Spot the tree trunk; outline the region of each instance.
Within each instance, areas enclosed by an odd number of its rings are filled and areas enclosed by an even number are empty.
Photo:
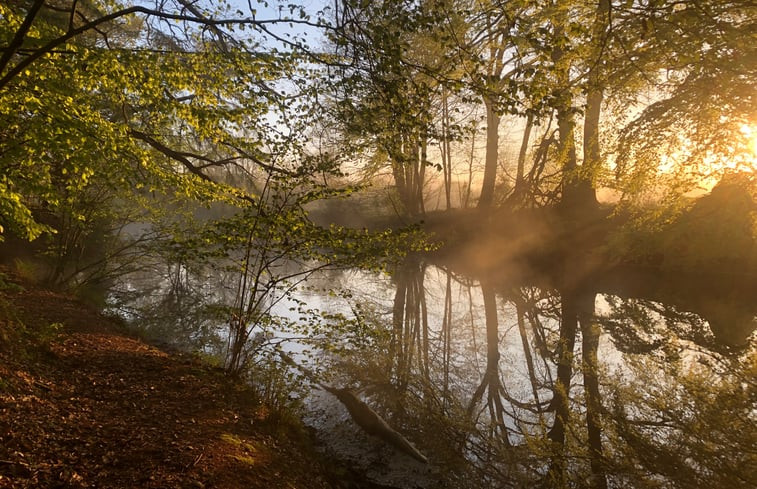
[[[586,189],[584,197],[586,200],[585,205],[596,207],[598,204],[596,197],[596,190],[594,187],[593,181],[599,169],[601,163],[601,159],[599,141],[599,127],[600,111],[603,98],[603,93],[601,89],[595,89],[588,94],[584,122],[584,129],[583,133],[584,141],[583,155],[584,159],[580,176],[580,184]]]
[[[415,216],[424,212],[423,197],[423,186],[425,179],[426,149],[426,140],[416,135],[402,135],[399,150],[390,153],[392,172],[399,197],[404,210],[408,215]]]
[[[592,65],[588,78],[588,90],[584,122],[584,129],[583,134],[584,142],[582,179],[589,184],[590,192],[587,196],[589,205],[597,206],[596,191],[593,182],[601,165],[601,157],[599,137],[601,106],[603,101],[602,72],[602,64],[601,60],[610,10],[610,0],[599,0],[593,27],[592,39],[593,45]]]
[[[473,170],[473,166],[475,153],[476,131],[473,131],[471,135],[471,145],[469,157],[468,162],[468,177],[463,194],[462,199],[462,208],[468,208],[470,203],[471,192],[472,186]]]
[[[428,139],[426,134],[423,134],[420,141],[420,159],[416,167],[416,171],[417,175],[416,180],[416,186],[414,194],[415,204],[414,206],[417,214],[425,214],[425,205],[423,191],[425,180],[425,174],[428,163],[427,152],[427,147]]]
[[[397,287],[393,303],[392,312],[392,333],[389,348],[389,356],[392,362],[396,367],[395,376],[399,378],[401,370],[402,359],[404,356],[403,333],[403,327],[405,320],[406,295],[408,282],[405,271],[405,266],[399,265],[396,276]]]
[[[443,353],[442,351],[443,375],[443,404],[444,414],[447,414],[450,403],[450,366],[452,359],[451,336],[451,327],[453,319],[452,312],[452,273],[446,269],[446,280],[444,308],[442,323]]]
[[[547,435],[557,446],[548,470],[547,479],[553,487],[566,487],[566,461],[564,451],[567,427],[570,415],[570,386],[576,333],[577,329],[577,307],[575,299],[572,295],[563,293],[562,298],[560,336],[556,353],[558,358],[557,371],[557,378],[554,384],[552,401],[549,408],[555,411],[554,423]]]
[[[564,207],[574,209],[580,202],[579,181],[577,177],[577,159],[574,133],[575,123],[572,111],[572,100],[567,93],[557,110],[558,132],[558,157],[563,169],[562,186],[563,190],[562,197],[562,203]]]
[[[538,393],[538,382],[525,327],[525,306],[523,302],[519,297],[515,301],[516,311],[518,327],[521,339],[524,356],[526,360],[527,369],[534,399],[538,411],[541,411],[541,404]]]
[[[499,130],[500,116],[495,110],[493,102],[489,97],[485,97],[486,115],[487,126],[486,131],[486,146],[484,174],[478,206],[481,209],[488,209],[492,207],[494,202],[494,194],[498,162]]]
[[[556,354],[558,359],[557,368],[557,378],[553,390],[553,398],[550,408],[555,410],[555,420],[552,428],[549,433],[549,438],[560,445],[565,443],[565,427],[569,417],[569,396],[577,323],[576,307],[573,298],[568,295],[562,295],[562,323],[560,327],[560,336]]]
[[[490,422],[494,432],[500,435],[500,440],[507,446],[511,446],[504,420],[504,409],[501,396],[503,390],[499,372],[499,362],[500,358],[499,345],[499,335],[496,296],[493,285],[482,281],[481,287],[484,304],[486,328],[487,358],[486,370],[481,382],[472,397],[468,407],[468,415],[472,416],[475,406],[483,397],[485,391],[487,395],[487,404],[490,415]]]
[[[452,173],[451,147],[450,142],[450,121],[448,101],[448,95],[445,89],[442,95],[442,130],[441,153],[445,198],[447,211],[452,208],[451,197]]]
[[[555,65],[555,70],[557,81],[556,89],[557,101],[556,107],[559,137],[558,142],[558,157],[563,169],[562,186],[562,208],[569,211],[581,210],[591,200],[589,196],[593,196],[593,190],[590,183],[585,181],[578,170],[574,131],[575,127],[573,97],[570,91],[571,82],[570,78],[571,62],[565,58],[565,53],[558,43],[551,53],[551,58]],[[564,28],[567,21],[563,13],[555,21],[555,36],[558,41],[565,35]]]
[[[525,164],[530,136],[533,125],[533,114],[528,114],[522,140],[517,163],[516,178],[513,193],[511,199],[513,205],[517,207],[523,204],[528,191],[525,176]]]

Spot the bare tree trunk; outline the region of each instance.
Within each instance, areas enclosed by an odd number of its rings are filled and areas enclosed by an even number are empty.
[[[486,116],[487,125],[486,132],[486,146],[484,174],[478,206],[481,209],[488,209],[492,207],[494,202],[494,194],[498,164],[499,128],[500,120],[500,116],[495,110],[493,101],[489,98],[485,96]]]
[[[430,367],[429,352],[430,348],[429,335],[429,331],[428,310],[426,301],[424,280],[425,278],[425,271],[422,265],[418,282],[419,284],[419,297],[421,321],[421,340],[422,342],[420,346],[421,350],[420,356],[423,366],[422,371],[427,385],[430,385]]]
[[[395,373],[397,377],[399,377],[402,360],[401,360],[404,355],[403,340],[403,333],[404,317],[407,283],[403,268],[400,264],[396,276],[397,288],[395,294],[392,311],[392,334],[389,349],[389,355],[392,363],[397,365]]]
[[[575,123],[572,111],[571,100],[566,94],[566,98],[557,109],[558,133],[559,134],[558,145],[558,156],[563,168],[563,199],[566,200],[572,198],[572,192],[575,185],[577,162],[574,131]]]
[[[565,442],[565,427],[569,418],[569,395],[574,353],[575,339],[577,328],[577,313],[573,298],[563,294],[562,301],[561,321],[559,343],[557,347],[557,378],[555,382],[553,398],[550,408],[555,410],[555,420],[552,428],[549,433],[549,438],[561,445]]]
[[[495,290],[490,284],[482,282],[481,287],[484,304],[486,326],[487,360],[485,373],[479,386],[472,397],[468,407],[468,415],[472,416],[474,407],[483,397],[485,391],[487,395],[487,404],[490,415],[490,425],[493,431],[499,435],[499,439],[507,446],[511,446],[504,418],[505,411],[502,401],[502,394],[503,388],[499,373],[499,362],[500,358],[499,345],[499,332]]]
[[[426,134],[423,134],[420,141],[420,159],[416,168],[417,174],[415,194],[414,197],[416,201],[415,205],[418,213],[425,214],[425,206],[423,190],[424,189],[426,168],[428,164],[427,153],[427,147],[428,139]]]
[[[563,169],[562,186],[562,199],[561,203],[564,209],[572,210],[582,208],[588,200],[587,195],[591,188],[582,178],[578,170],[574,131],[575,125],[573,103],[573,98],[570,92],[570,74],[571,64],[565,57],[565,53],[558,43],[550,55],[554,63],[557,82],[557,103],[556,107],[559,137],[558,146],[558,157]],[[562,12],[555,22],[555,37],[559,40],[564,34],[564,28],[567,20]]]
[[[408,385],[411,369],[416,362],[422,374],[428,375],[428,351],[429,347],[428,334],[428,313],[425,300],[424,277],[425,265],[419,260],[408,259],[398,267],[395,273],[395,278],[397,285],[392,311],[392,336],[389,349],[389,354],[395,369],[395,379],[399,390],[404,390]],[[417,363],[415,359],[417,354]]]
[[[419,147],[417,138],[414,135],[407,138],[405,152],[406,150],[407,158],[404,168],[406,176],[406,185],[403,202],[407,212],[411,215],[417,214],[415,195],[415,191],[417,183],[417,167],[419,156]]]
[[[595,186],[592,183],[601,165],[601,157],[599,137],[599,129],[601,110],[603,99],[601,60],[606,36],[607,27],[610,21],[610,0],[599,0],[593,28],[592,41],[594,43],[592,59],[593,63],[588,78],[588,90],[584,122],[583,139],[584,137],[583,166],[582,176],[589,184],[592,193],[587,196],[590,204],[597,205]]]
[[[541,404],[538,393],[537,386],[538,385],[530,347],[528,341],[525,325],[525,314],[523,301],[519,299],[515,301],[516,309],[517,321],[523,349],[526,361],[529,378],[531,385],[535,403],[539,411],[541,411]]]
[[[583,133],[583,166],[581,174],[581,178],[589,188],[587,195],[588,204],[597,205],[596,190],[592,182],[600,168],[601,163],[601,159],[599,139],[599,126],[601,106],[603,99],[603,91],[599,88],[591,90],[587,96],[587,103],[585,113]]]
[[[471,190],[472,186],[473,170],[473,165],[475,152],[475,148],[476,132],[474,131],[471,136],[471,146],[469,159],[468,164],[468,178],[466,183],[466,187],[464,191],[463,205],[461,206],[464,208],[468,208],[470,203]]]
[[[533,114],[529,113],[527,117],[517,163],[516,178],[512,198],[512,202],[514,206],[518,206],[522,205],[528,190],[526,187],[527,185],[525,177],[525,163],[531,132],[533,125]]]
[[[558,358],[557,371],[557,378],[554,384],[552,402],[550,406],[555,412],[554,423],[548,434],[548,438],[557,445],[557,450],[554,454],[548,470],[547,479],[554,487],[566,487],[566,463],[564,450],[567,427],[570,415],[570,383],[572,374],[573,354],[577,329],[577,313],[575,299],[570,294],[562,294],[562,322],[560,328],[560,338],[556,353]]]
[[[442,324],[443,352],[443,406],[446,411],[449,401],[449,387],[451,355],[451,334],[452,312],[452,290],[451,286],[452,278],[451,272],[447,269],[446,274],[446,283],[444,309]]]
[[[397,136],[393,146],[388,145],[387,149],[391,163],[392,174],[400,201],[404,208],[406,205],[406,200],[407,188],[409,185],[406,174],[406,169],[408,157],[406,153],[406,136]]]
[[[441,147],[442,167],[444,179],[444,188],[446,203],[446,210],[452,209],[451,198],[452,172],[451,146],[450,141],[451,136],[450,131],[450,120],[448,102],[448,95],[445,89],[442,95],[442,136]]]
[[[409,383],[410,373],[412,366],[415,347],[414,339],[418,323],[419,316],[416,284],[414,278],[414,269],[408,269],[406,272],[406,278],[407,282],[405,308],[403,344],[405,349],[402,359],[402,363],[399,369],[398,382],[397,386],[400,392],[405,392]]]

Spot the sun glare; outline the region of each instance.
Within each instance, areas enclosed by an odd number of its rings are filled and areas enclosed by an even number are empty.
[[[757,124],[744,123],[739,128],[737,133],[732,135],[732,139],[724,146],[725,154],[714,152],[703,155],[698,164],[691,167],[691,176],[697,176],[697,188],[691,192],[691,195],[699,195],[712,189],[726,173],[757,172]],[[684,139],[680,147],[668,154],[662,154],[657,168],[660,175],[671,175],[681,170],[681,163],[691,156],[691,142]]]
[[[721,157],[714,156],[711,158],[705,158],[705,163],[714,176],[723,172],[745,172],[743,171],[753,172],[757,171],[757,125],[751,124],[743,124],[739,130],[741,138],[735,134],[736,140],[732,141],[730,148],[732,152],[729,156]]]
[[[746,140],[747,151],[746,158],[750,165],[750,170],[754,171],[757,167],[757,126],[744,124],[741,128],[740,131],[744,136]]]

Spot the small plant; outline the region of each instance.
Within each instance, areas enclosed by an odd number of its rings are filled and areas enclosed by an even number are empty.
[[[0,273],[0,292],[8,292],[13,293],[20,292],[26,290],[22,286],[11,281],[7,275],[1,272]]]
[[[40,265],[29,260],[15,259],[13,266],[15,273],[24,280],[31,283],[38,283],[42,282],[43,272],[41,269]]]
[[[290,369],[286,365],[276,361],[277,359],[272,355],[264,355],[248,367],[247,375],[256,394],[272,412],[279,416],[284,416],[299,409],[304,387],[301,379]]]
[[[58,322],[56,322],[37,328],[25,328],[23,331],[24,335],[29,339],[31,343],[42,349],[47,349],[50,345],[58,336],[64,325]]]
[[[18,338],[18,332],[23,327],[17,317],[12,305],[2,297],[0,295],[0,350],[9,350]]]

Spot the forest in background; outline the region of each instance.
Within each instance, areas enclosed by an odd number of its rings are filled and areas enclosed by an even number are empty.
[[[542,235],[556,244],[585,230],[587,222],[602,222],[598,241],[564,242],[612,250],[609,259],[693,269],[701,266],[750,274],[755,264],[755,38],[755,7],[749,0],[680,2],[663,0],[407,1],[336,0],[314,7],[312,3],[167,1],[123,2],[34,0],[7,2],[0,6],[0,169],[0,226],[4,257],[23,273],[54,288],[73,291],[103,304],[110,284],[133,272],[153,273],[176,285],[188,271],[212,267],[233,285],[213,311],[235,338],[226,363],[229,372],[243,372],[249,359],[248,342],[275,304],[318,270],[358,267],[383,269],[409,252],[434,250],[441,245],[425,239],[419,222],[428,221],[438,240],[455,242],[462,221],[469,238],[507,233],[515,241],[536,224],[561,232]]]

